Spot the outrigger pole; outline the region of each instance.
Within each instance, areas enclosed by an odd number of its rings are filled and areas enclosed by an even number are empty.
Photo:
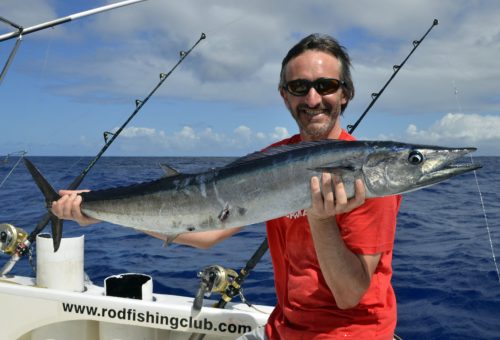
[[[135,101],[135,109],[125,122],[120,127],[116,132],[111,133],[112,137],[106,140],[105,144],[96,156],[88,165],[71,183],[67,189],[72,190],[76,189],[83,180],[86,175],[128,124],[171,74],[177,67],[206,36],[203,32],[200,37],[196,42],[189,50],[180,52],[180,59],[171,69],[168,73],[160,73],[159,77],[160,79],[157,84],[144,99]],[[53,216],[50,212],[47,212],[39,222],[36,227],[25,240],[18,244],[14,253],[11,258],[0,271],[0,276],[5,275],[10,272],[19,259],[23,256],[29,253],[29,248],[35,241],[37,236],[47,225]],[[62,235],[56,233],[53,227],[53,235],[54,251],[57,251],[59,247]]]
[[[240,294],[241,286],[246,277],[250,274],[250,272],[260,260],[266,252],[268,248],[268,240],[267,236],[255,252],[236,278],[233,279],[227,286],[224,293],[218,302],[213,306],[219,308],[223,308],[227,303],[231,301],[233,297]],[[349,125],[348,128],[349,133],[352,133],[380,96],[388,85],[406,62],[420,44],[425,38],[434,26],[438,25],[438,20],[434,19],[432,26],[427,31],[420,40],[413,41],[413,48],[411,51],[401,64],[393,66],[394,73],[378,93],[373,93],[371,102],[361,116],[354,125]],[[199,335],[196,338],[194,334],[191,339],[203,339],[205,335]]]
[[[62,24],[88,16],[125,6],[145,1],[147,0],[127,0],[121,2],[108,5],[85,11],[77,13],[39,24],[26,28],[0,16],[0,21],[1,21],[15,28],[17,30],[10,33],[0,35],[0,42],[15,38],[18,38],[0,74],[0,84],[3,79],[15,56],[24,35],[25,35]]]
[[[108,5],[85,11],[80,12],[64,17],[59,18],[54,20],[39,24],[26,28],[16,24],[4,18],[0,17],[0,20],[12,26],[18,30],[16,31],[1,35],[0,36],[0,42],[38,31],[56,26],[65,23],[85,17],[117,8],[129,5],[140,2],[147,1],[145,0],[128,0]]]

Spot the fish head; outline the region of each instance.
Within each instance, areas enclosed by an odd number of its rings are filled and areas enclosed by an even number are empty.
[[[363,173],[366,188],[370,196],[383,196],[408,192],[423,188],[441,182],[454,176],[480,168],[482,165],[471,163],[458,165],[455,161],[467,154],[476,150],[476,148],[451,148],[436,146],[417,145],[398,143],[388,143],[387,146],[376,146],[364,162]]]

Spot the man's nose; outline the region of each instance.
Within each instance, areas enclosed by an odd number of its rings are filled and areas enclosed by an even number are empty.
[[[306,104],[310,107],[315,107],[319,104],[320,104],[322,100],[322,96],[318,93],[314,87],[311,87],[306,95],[304,99]]]

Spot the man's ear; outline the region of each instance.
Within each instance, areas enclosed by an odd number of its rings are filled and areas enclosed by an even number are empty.
[[[286,107],[290,110],[290,104],[288,98],[288,94],[284,88],[280,88],[279,91],[282,98]]]
[[[347,101],[347,96],[346,96],[344,91],[342,89],[341,94],[341,105],[343,105],[347,104],[348,100]]]

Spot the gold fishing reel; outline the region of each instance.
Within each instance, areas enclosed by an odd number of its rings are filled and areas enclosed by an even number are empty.
[[[14,254],[19,244],[24,243],[28,236],[27,232],[22,229],[7,223],[2,223],[0,226],[0,252],[10,255]]]
[[[215,292],[223,294],[228,286],[236,279],[238,275],[236,271],[217,265],[212,265],[205,268],[197,274],[200,279],[201,279],[200,286],[193,302],[193,311],[199,312],[201,309],[204,297],[209,297],[212,292]]]
[[[215,265],[208,268],[216,269],[218,280],[215,280],[215,283],[212,289],[213,292],[223,293],[226,289],[229,284],[231,284],[238,275],[237,272],[232,269],[226,268],[216,265]]]

